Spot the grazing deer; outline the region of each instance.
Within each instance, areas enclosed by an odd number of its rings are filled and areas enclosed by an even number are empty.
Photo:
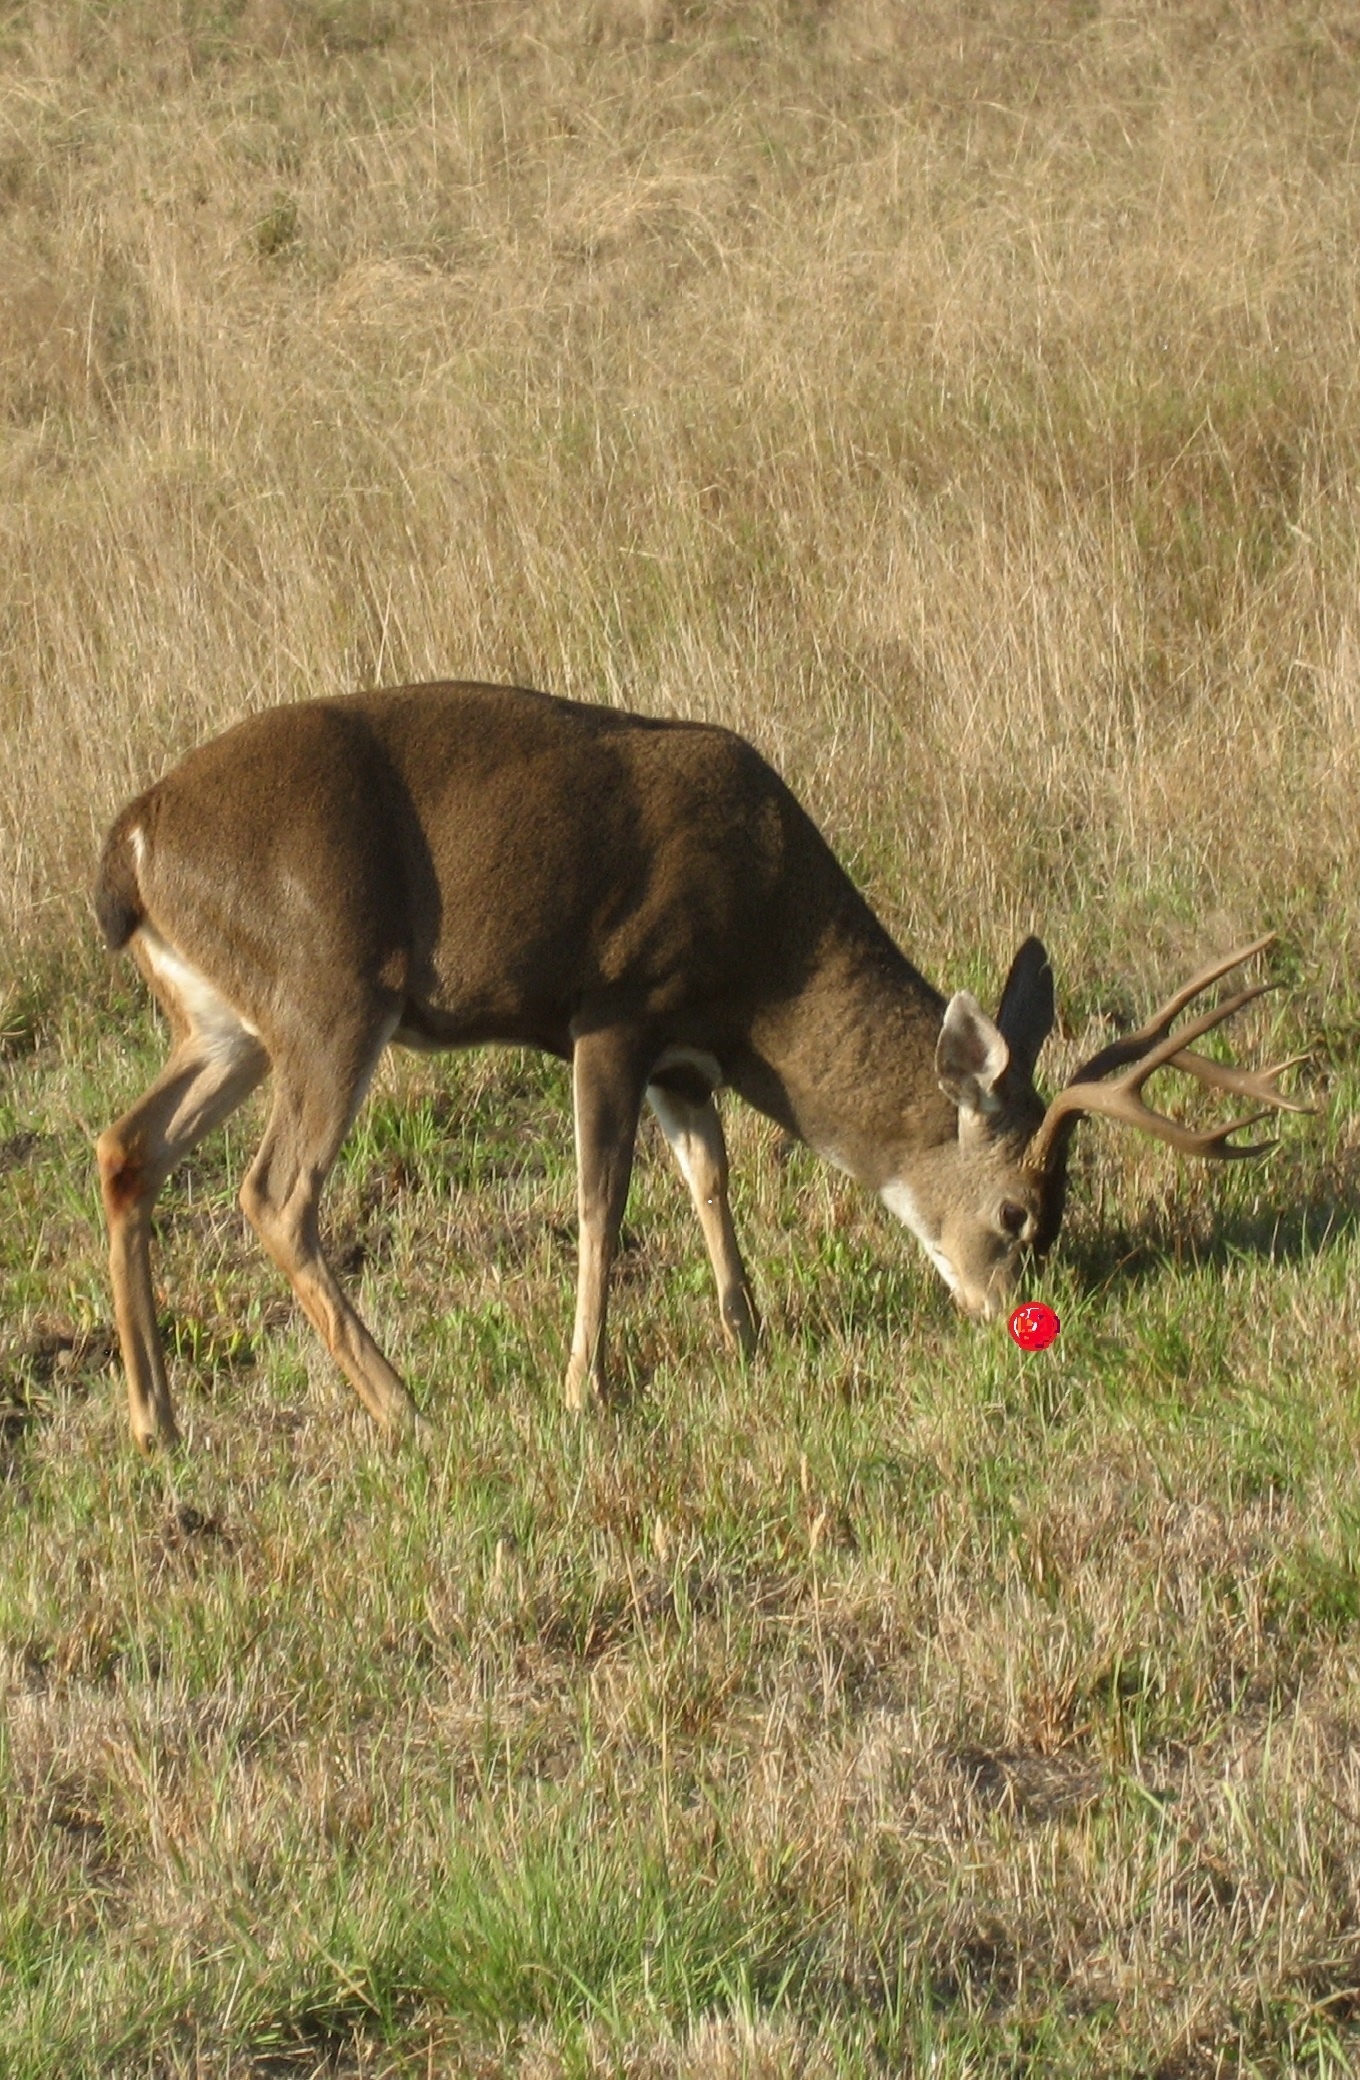
[[[1139,1094],[1151,1072],[1168,1064],[1268,1109],[1304,1110],[1276,1087],[1288,1066],[1255,1072],[1201,1058],[1188,1045],[1262,992],[1249,987],[1172,1033],[1172,1019],[1213,982],[1271,943],[1263,938],[1198,973],[1141,1031],[1100,1051],[1045,1110],[1032,1075],[1054,1017],[1053,979],[1044,947],[1032,937],[1016,953],[994,1022],[965,990],[944,1001],[899,951],[787,787],[748,743],[720,727],[647,718],[516,689],[441,683],[311,701],[256,714],[195,751],[121,813],[106,840],[93,901],[110,948],[128,946],[170,1020],[175,1042],[162,1076],[96,1144],[134,1438],[144,1450],[177,1436],[153,1301],[149,1244],[153,1201],[172,1167],[273,1069],[273,1111],[239,1196],[247,1218],[372,1416],[394,1429],[415,1415],[408,1392],[339,1286],[322,1252],[317,1214],[323,1186],[386,1044],[435,1049],[504,1041],[542,1048],[572,1063],[580,1227],[578,1294],[565,1393],[573,1408],[606,1389],[606,1299],[644,1097],[654,1110],[693,1198],[714,1271],[725,1332],[744,1353],[754,1348],[759,1321],[729,1214],[727,1157],[714,1093],[724,1085],[869,1187],[918,1237],[966,1314],[991,1319],[1003,1310],[1024,1248],[1046,1249],[1061,1223],[1070,1132],[1081,1113],[1106,1112],[1205,1158],[1257,1155],[1229,1138],[1265,1113],[1199,1133],[1149,1110]]]

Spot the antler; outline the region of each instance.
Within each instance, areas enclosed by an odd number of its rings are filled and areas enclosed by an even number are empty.
[[[1308,1058],[1301,1054],[1271,1068],[1254,1070],[1215,1061],[1193,1052],[1188,1046],[1276,985],[1260,984],[1240,990],[1174,1033],[1169,1028],[1182,1010],[1214,982],[1270,945],[1276,935],[1270,934],[1201,970],[1166,1002],[1140,1030],[1106,1046],[1081,1067],[1051,1103],[1026,1153],[1026,1167],[1046,1169],[1082,1113],[1099,1113],[1131,1124],[1185,1153],[1226,1160],[1257,1156],[1275,1145],[1273,1140],[1244,1146],[1230,1139],[1274,1111],[1309,1112],[1312,1108],[1279,1092],[1277,1078]],[[1214,1130],[1198,1131],[1152,1110],[1140,1095],[1151,1074],[1168,1065],[1183,1070],[1207,1086],[1256,1100],[1262,1109]],[[1110,1081],[1102,1080],[1121,1067],[1126,1072]]]

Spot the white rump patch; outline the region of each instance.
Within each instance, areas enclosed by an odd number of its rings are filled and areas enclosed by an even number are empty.
[[[884,1186],[880,1195],[887,1209],[910,1230],[924,1249],[952,1292],[957,1295],[960,1291],[959,1281],[951,1264],[930,1234],[919,1203],[909,1185],[899,1180]]]

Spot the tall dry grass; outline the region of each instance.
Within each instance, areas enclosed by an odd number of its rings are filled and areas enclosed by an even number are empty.
[[[994,969],[1018,930],[1039,919],[1076,987],[1099,965],[1143,970],[1262,923],[1286,930],[1325,989],[1353,965],[1356,884],[1360,228],[1356,35],[1347,10],[1307,1],[1176,6],[797,4],[340,0],[69,4],[5,12],[0,325],[0,714],[7,780],[0,806],[0,957],[14,978],[90,937],[83,891],[107,815],[187,744],[254,705],[416,675],[508,676],[607,701],[721,717],[756,737],[806,796],[931,970]]]

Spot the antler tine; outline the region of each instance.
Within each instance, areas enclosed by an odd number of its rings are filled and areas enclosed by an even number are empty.
[[[1266,1153],[1275,1143],[1235,1145],[1230,1138],[1268,1116],[1268,1110],[1305,1111],[1311,1109],[1278,1091],[1277,1078],[1308,1057],[1299,1056],[1268,1069],[1252,1070],[1216,1062],[1194,1053],[1189,1045],[1275,986],[1260,983],[1235,992],[1173,1033],[1169,1030],[1178,1013],[1215,981],[1272,943],[1273,933],[1202,970],[1170,998],[1138,1032],[1113,1043],[1094,1055],[1053,1099],[1027,1153],[1027,1164],[1044,1168],[1081,1113],[1098,1113],[1132,1124],[1183,1152],[1225,1161]],[[1198,1131],[1156,1112],[1140,1096],[1145,1083],[1159,1068],[1178,1066],[1206,1085],[1256,1099],[1263,1109],[1215,1129]],[[1110,1082],[1105,1080],[1117,1068],[1125,1072]]]
[[[1280,1110],[1301,1114],[1312,1114],[1316,1108],[1282,1093],[1277,1088],[1278,1077],[1311,1059],[1305,1052],[1268,1069],[1250,1071],[1235,1064],[1221,1063],[1186,1049],[1172,1056],[1166,1065],[1189,1073],[1210,1087],[1258,1099]]]
[[[1148,1047],[1166,1036],[1173,1021],[1192,1000],[1234,968],[1244,963],[1274,943],[1277,934],[1271,933],[1204,968],[1162,1005],[1139,1030],[1109,1044],[1081,1067],[1069,1081],[1074,1083],[1100,1077],[1141,1057]],[[1240,1008],[1250,997],[1244,994],[1235,1000],[1233,1009]],[[1252,994],[1260,994],[1276,985],[1256,985]]]
[[[1221,977],[1274,944],[1277,934],[1271,932],[1237,951],[1210,964],[1200,971],[1178,991],[1155,1013],[1144,1030],[1164,1032],[1179,1011]]]
[[[1098,1114],[1127,1123],[1162,1140],[1184,1153],[1226,1160],[1247,1158],[1265,1153],[1277,1145],[1274,1140],[1248,1145],[1233,1144],[1230,1137],[1269,1116],[1264,1110],[1211,1130],[1194,1130],[1151,1109],[1139,1095],[1145,1076],[1164,1064],[1143,1062],[1114,1081],[1068,1086],[1056,1095],[1035,1142],[1045,1136],[1045,1148],[1052,1138],[1051,1128],[1082,1113]],[[1033,1164],[1035,1143],[1031,1143],[1028,1159]]]
[[[1079,1068],[1069,1079],[1067,1089],[1099,1082],[1113,1070],[1148,1061],[1152,1053],[1158,1054],[1157,1066],[1162,1066],[1196,1039],[1272,989],[1274,984],[1257,984],[1233,994],[1173,1034],[1166,1031],[1175,1013],[1164,1008],[1140,1030],[1108,1045]],[[1175,1001],[1178,1009],[1190,1000],[1183,991]]]

